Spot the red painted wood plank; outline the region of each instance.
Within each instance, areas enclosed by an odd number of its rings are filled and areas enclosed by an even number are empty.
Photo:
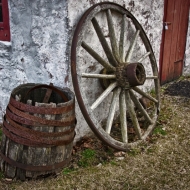
[[[172,24],[168,26],[168,30],[164,30],[163,33],[163,37],[161,53],[160,58],[161,64],[160,62],[161,67],[160,76],[161,80],[161,84],[171,81],[181,76],[183,68],[183,62],[185,50],[186,43],[186,39],[188,23],[190,0],[165,0],[165,8],[166,12],[164,12],[165,23],[166,22],[171,22]]]
[[[171,50],[172,33],[173,29],[173,24],[172,24],[168,26],[168,30],[165,30],[163,31],[165,36],[164,40],[163,55],[162,69],[161,74],[161,83],[163,83],[167,81],[167,77],[169,73],[169,66],[168,68],[170,56]],[[164,22],[169,22],[173,23],[173,10],[175,5],[173,1],[168,0],[167,8],[166,19]]]
[[[180,29],[179,24],[180,20],[181,6],[181,0],[175,0],[175,5],[173,11],[173,20],[172,37],[172,41],[170,45],[171,45],[171,49],[169,63],[169,67],[167,80],[170,81],[172,81],[174,78],[174,72],[175,68],[174,70],[175,65],[174,63],[176,60],[177,46],[179,30]]]
[[[177,43],[176,52],[175,60],[178,62],[174,63],[175,65],[174,75],[173,77],[174,79],[180,77],[183,71],[183,61],[185,52],[186,38],[188,26],[188,22],[189,8],[189,0],[182,0],[180,10],[180,16],[179,27],[179,31],[177,39],[178,39]],[[180,60],[182,61],[177,61]]]

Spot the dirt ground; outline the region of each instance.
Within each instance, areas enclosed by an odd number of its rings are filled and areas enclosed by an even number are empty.
[[[166,88],[164,94],[167,94],[171,96],[178,96],[190,98],[190,82],[188,78],[187,78],[184,80],[175,81],[171,83],[168,85],[166,85]]]
[[[10,180],[6,179],[1,173],[0,189],[14,189],[18,190],[25,189],[34,189],[43,190],[48,189],[87,190],[89,189],[94,190],[109,190],[113,189],[132,190],[144,190],[148,189],[155,190],[159,189],[166,190],[189,190],[190,184],[190,114],[190,78],[183,78],[165,85],[161,89],[161,110],[157,124],[152,136],[147,139],[148,140],[137,147],[126,153],[116,151],[104,145],[95,137],[85,137],[74,146],[71,162],[68,167],[64,169],[59,175],[54,175],[36,180],[20,181]]]

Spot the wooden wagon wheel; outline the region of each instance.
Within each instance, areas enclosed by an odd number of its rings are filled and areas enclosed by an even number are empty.
[[[160,103],[158,69],[153,51],[149,41],[142,27],[133,15],[123,7],[114,3],[103,2],[96,4],[87,10],[78,22],[73,38],[71,50],[71,71],[74,90],[81,110],[85,119],[92,130],[103,142],[115,149],[126,151],[146,138],[152,131],[156,123],[159,111]]]

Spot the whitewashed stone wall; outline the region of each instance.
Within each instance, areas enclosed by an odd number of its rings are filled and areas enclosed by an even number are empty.
[[[10,27],[11,29],[11,43],[0,42],[0,93],[0,116],[4,112],[9,99],[10,94],[13,88],[21,84],[30,82],[39,83],[44,83],[49,84],[50,82],[60,86],[67,86],[68,64],[68,38],[67,13],[67,2],[62,0],[56,0],[52,1],[44,0],[16,0],[18,1],[9,0]]]
[[[189,14],[189,23],[187,35],[186,47],[185,56],[184,73],[182,73],[186,76],[190,76],[190,12]]]
[[[48,84],[51,82],[55,85],[62,87],[68,86],[72,90],[72,82],[68,75],[70,74],[69,65],[69,58],[72,36],[76,25],[79,19],[86,10],[95,3],[103,2],[98,0],[82,0],[78,1],[74,0],[21,0],[9,0],[10,21],[11,33],[11,43],[0,42],[0,115],[4,114],[12,89],[21,84],[31,82]],[[124,6],[136,17],[143,27],[152,45],[156,58],[158,64],[159,61],[159,56],[162,30],[163,8],[163,1],[151,0],[141,0],[137,1],[125,0],[115,0],[109,2],[114,2]],[[77,134],[76,139],[90,132],[90,131],[77,105],[76,104],[77,128]]]

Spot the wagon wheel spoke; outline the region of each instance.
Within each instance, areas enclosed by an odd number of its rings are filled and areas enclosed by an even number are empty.
[[[137,62],[141,63],[141,62],[147,58],[150,54],[150,52],[148,52],[142,56]]]
[[[91,108],[93,110],[106,98],[113,89],[117,86],[117,82],[113,82],[115,83],[110,84],[108,87],[98,98],[92,105]]]
[[[102,74],[95,74],[83,73],[80,75],[84,78],[93,78],[106,79],[115,79],[116,77],[116,75],[112,75]]]
[[[108,70],[115,71],[115,67],[114,67],[109,63],[106,61],[97,53],[89,46],[83,41],[81,45],[91,56],[99,62],[102,66]]]
[[[138,109],[143,115],[147,121],[148,122],[151,124],[153,123],[152,119],[150,117],[147,112],[139,101],[135,95],[132,90],[129,91],[130,95],[130,96],[135,105]]]
[[[140,30],[137,30],[135,34],[132,42],[127,53],[125,58],[125,62],[129,62],[133,53],[134,49],[135,46],[140,32]]]
[[[144,97],[145,97],[150,100],[154,102],[154,103],[158,103],[158,100],[154,98],[148,94],[144,92],[140,89],[137,87],[133,87],[134,92],[135,91]]]
[[[110,9],[108,9],[107,12],[107,18],[109,33],[111,45],[113,53],[113,54],[118,61],[120,60],[119,55],[117,44],[116,36],[115,33],[114,26],[111,13]]]
[[[120,124],[122,136],[122,139],[124,143],[127,143],[128,141],[127,124],[126,113],[126,107],[125,94],[125,90],[121,90],[123,91],[120,94],[119,101],[120,117]]]
[[[158,76],[147,76],[146,79],[158,79]]]
[[[124,14],[122,18],[121,30],[120,34],[119,49],[119,53],[121,61],[122,62],[124,62],[124,56],[123,58],[124,54],[124,47],[125,33],[125,28],[126,24],[125,23],[126,15]]]
[[[117,66],[118,63],[117,62],[115,58],[112,53],[112,52],[108,44],[102,31],[98,23],[98,22],[95,17],[92,19],[92,23],[96,32],[100,42],[109,61],[112,64],[110,65]]]
[[[106,126],[106,131],[109,135],[110,133],[113,122],[115,112],[117,101],[117,99],[121,90],[121,88],[118,88],[114,90],[113,94],[110,108],[107,121]]]
[[[126,95],[125,93],[126,99],[126,103],[131,119],[136,132],[139,139],[141,139],[141,131],[138,120],[137,119],[136,113],[135,113],[134,109],[130,96],[129,91],[126,91]]]

